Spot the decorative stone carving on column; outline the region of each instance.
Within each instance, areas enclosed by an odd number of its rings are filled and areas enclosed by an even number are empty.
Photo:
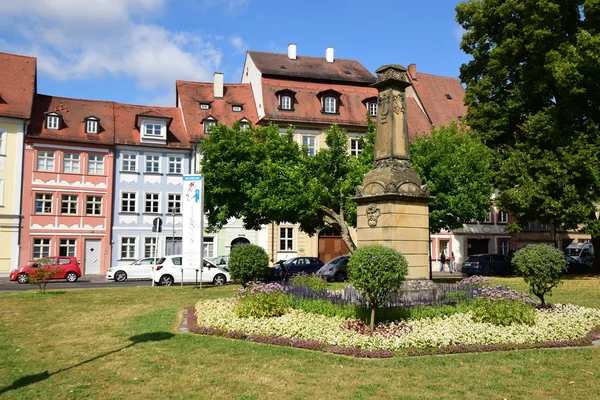
[[[381,214],[380,209],[376,204],[372,204],[367,207],[367,209],[366,214],[367,212],[368,225],[371,227],[376,227],[377,225],[378,219]]]

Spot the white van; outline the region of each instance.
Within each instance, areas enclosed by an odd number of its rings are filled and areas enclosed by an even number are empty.
[[[213,263],[205,259],[202,270],[193,268],[182,268],[182,255],[173,255],[164,257],[164,261],[156,265],[154,273],[154,281],[156,285],[163,286],[170,286],[174,284],[180,284],[183,278],[183,283],[193,283],[197,282],[208,283],[212,283],[216,285],[223,285],[231,280],[229,272],[226,268],[217,266]]]
[[[570,243],[564,250],[565,256],[569,256],[573,258],[577,261],[583,263],[589,263],[590,259],[594,256],[594,249],[592,243]]]

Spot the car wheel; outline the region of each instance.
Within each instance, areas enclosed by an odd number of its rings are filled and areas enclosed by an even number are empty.
[[[160,277],[158,284],[161,286],[172,286],[174,283],[174,278],[170,275],[164,275]]]
[[[218,286],[223,285],[227,282],[226,276],[222,274],[218,274],[214,277],[213,282],[213,284]]]
[[[117,271],[114,276],[114,280],[117,282],[124,282],[127,278],[127,274],[123,271]]]
[[[497,275],[496,274],[496,269],[493,267],[489,267],[488,271],[488,275],[491,276]]]
[[[76,273],[72,272],[68,272],[70,273],[67,273],[65,279],[66,277],[67,282],[73,283],[77,281],[78,277]]]
[[[18,283],[23,284],[28,283],[28,275],[23,273],[21,274],[19,274],[17,278]]]
[[[334,276],[334,280],[338,282],[342,282],[346,280],[346,273],[342,271],[337,271]]]

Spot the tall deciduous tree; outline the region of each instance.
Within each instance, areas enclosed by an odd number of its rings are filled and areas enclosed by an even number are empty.
[[[600,26],[600,2],[595,0],[470,0],[457,5],[457,20],[465,30],[461,44],[461,49],[474,58],[461,66],[460,78],[466,85],[467,122],[496,153],[496,185],[500,192],[499,202],[503,209],[514,214],[521,225],[536,220],[573,230],[580,224],[588,224],[593,232],[596,206],[600,198],[600,165],[598,157],[600,146]]]
[[[493,192],[492,177],[492,152],[475,137],[471,131],[466,131],[453,124],[433,130],[430,134],[417,137],[410,147],[411,159],[414,167],[421,176],[423,182],[427,184],[434,199],[429,205],[429,225],[431,233],[461,228],[463,224],[468,223],[473,219],[483,220],[490,210],[490,200]]]

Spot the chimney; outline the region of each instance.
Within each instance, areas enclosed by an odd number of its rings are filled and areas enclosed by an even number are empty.
[[[334,61],[334,48],[332,47],[327,47],[326,50],[326,61],[329,63],[333,63]]]
[[[289,44],[288,45],[288,58],[292,60],[296,60],[297,58],[296,44],[291,43]]]
[[[417,80],[416,71],[416,64],[413,63],[408,65],[408,73],[412,81],[413,80]]]
[[[222,99],[223,97],[223,90],[224,74],[220,72],[215,72],[214,75],[214,95],[215,99]]]

